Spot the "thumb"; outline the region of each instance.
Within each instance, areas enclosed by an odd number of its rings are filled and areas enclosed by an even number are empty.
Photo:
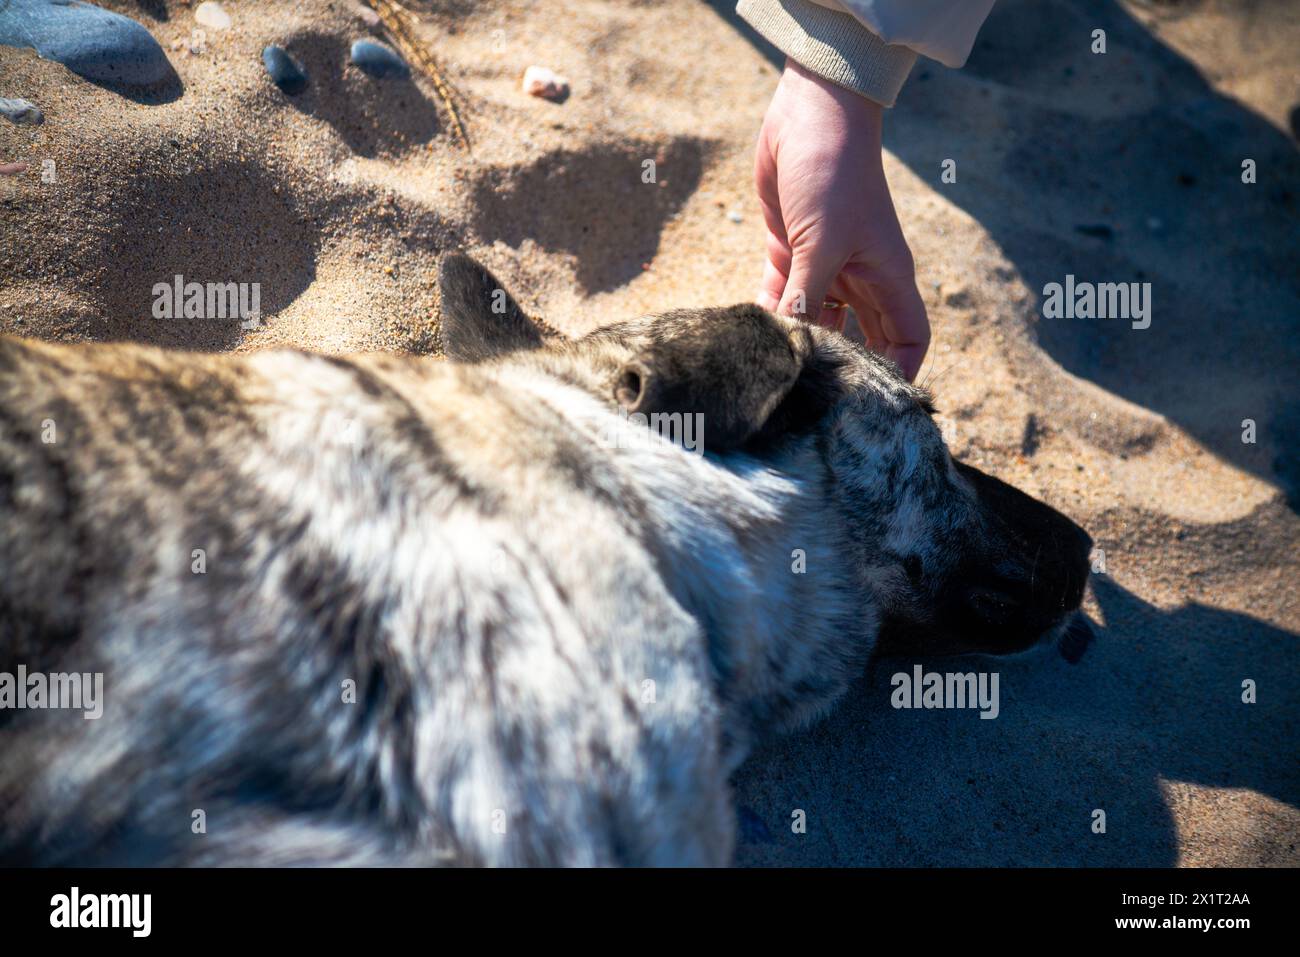
[[[799,318],[817,321],[822,311],[822,304],[831,286],[844,264],[844,260],[830,255],[815,243],[794,249],[788,278],[777,312]]]

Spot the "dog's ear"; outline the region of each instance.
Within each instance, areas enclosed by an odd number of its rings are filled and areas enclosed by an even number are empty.
[[[846,359],[845,352],[814,347],[805,359],[798,378],[784,398],[747,445],[755,451],[768,444],[776,442],[790,435],[804,433],[813,428],[846,393],[844,372]]]
[[[791,320],[781,319],[752,304],[665,314],[653,325],[649,344],[620,368],[613,383],[614,397],[630,414],[701,414],[704,444],[710,452],[738,448],[761,432],[798,383],[815,348],[811,329]]]
[[[473,259],[460,253],[451,253],[444,256],[439,265],[439,284],[441,304],[441,337],[444,351],[450,358],[465,362],[477,362],[510,352],[541,347],[544,340],[542,332],[491,273]]]

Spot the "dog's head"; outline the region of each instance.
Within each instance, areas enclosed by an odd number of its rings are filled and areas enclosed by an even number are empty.
[[[820,459],[827,482],[824,494],[835,502],[851,570],[883,613],[878,651],[887,654],[1014,653],[1048,638],[1062,637],[1061,652],[1073,661],[1082,654],[1091,632],[1079,609],[1088,575],[1091,540],[1081,528],[1052,508],[951,457],[937,426],[930,394],[906,382],[892,363],[832,331],[779,317],[752,305],[675,312],[608,325],[579,340],[547,337],[485,269],[464,256],[445,256],[440,274],[444,347],[451,358],[476,363],[525,350],[603,399],[634,414],[700,414],[706,451],[718,455],[747,455],[792,470],[811,453]]]

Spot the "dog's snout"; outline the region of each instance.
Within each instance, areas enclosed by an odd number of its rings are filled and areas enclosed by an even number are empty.
[[[882,655],[924,649],[933,653],[1011,654],[1027,650],[1050,636],[1070,633],[1069,651],[1078,660],[1091,639],[1086,624],[1069,625],[1081,605],[1089,576],[1093,541],[1086,531],[1063,514],[999,480],[958,462],[957,471],[975,494],[974,511],[951,550],[954,561],[932,595],[935,610],[927,616],[917,616],[911,605],[886,619],[878,647]]]
[[[1078,569],[1076,589],[1069,603],[1073,607],[1077,607],[1081,601],[1090,574],[1093,546],[1093,539],[1084,529],[1071,522],[1074,533],[1074,554]]]
[[[1090,555],[1094,543],[1090,534],[1080,526],[1067,518],[1066,520],[1073,532],[1076,550],[1076,553],[1081,555],[1086,559]]]
[[[1078,607],[1082,601],[1090,571],[1093,540],[1087,532],[1063,515],[1058,514],[1061,521],[1060,527],[1055,530],[1049,546],[1057,555],[1058,574],[1044,577],[1040,597],[1050,603],[1054,597],[1051,590],[1055,589],[1059,598],[1059,609],[1065,611]]]
[[[1078,607],[1082,600],[1089,574],[1093,540],[1086,531],[1062,513],[1003,482],[972,467],[957,462],[957,467],[976,492],[991,550],[1006,555],[1016,566],[1027,603],[1037,607],[1044,616],[1055,616]]]

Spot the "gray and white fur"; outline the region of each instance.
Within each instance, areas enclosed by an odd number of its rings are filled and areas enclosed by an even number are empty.
[[[473,260],[451,254],[440,269],[445,360],[382,354],[336,358],[289,350],[219,357],[126,345],[64,346],[0,337],[0,670],[104,672],[103,718],[56,710],[0,711],[0,863],[55,865],[724,865],[731,859],[735,826],[727,779],[759,737],[806,724],[831,708],[879,646],[897,653],[1016,652],[1060,631],[1076,614],[1087,575],[1088,537],[1065,517],[949,457],[925,393],[903,381],[891,364],[837,334],[744,306],[675,313],[613,324],[576,341],[545,334]],[[704,455],[653,433],[628,414],[701,414]]]

